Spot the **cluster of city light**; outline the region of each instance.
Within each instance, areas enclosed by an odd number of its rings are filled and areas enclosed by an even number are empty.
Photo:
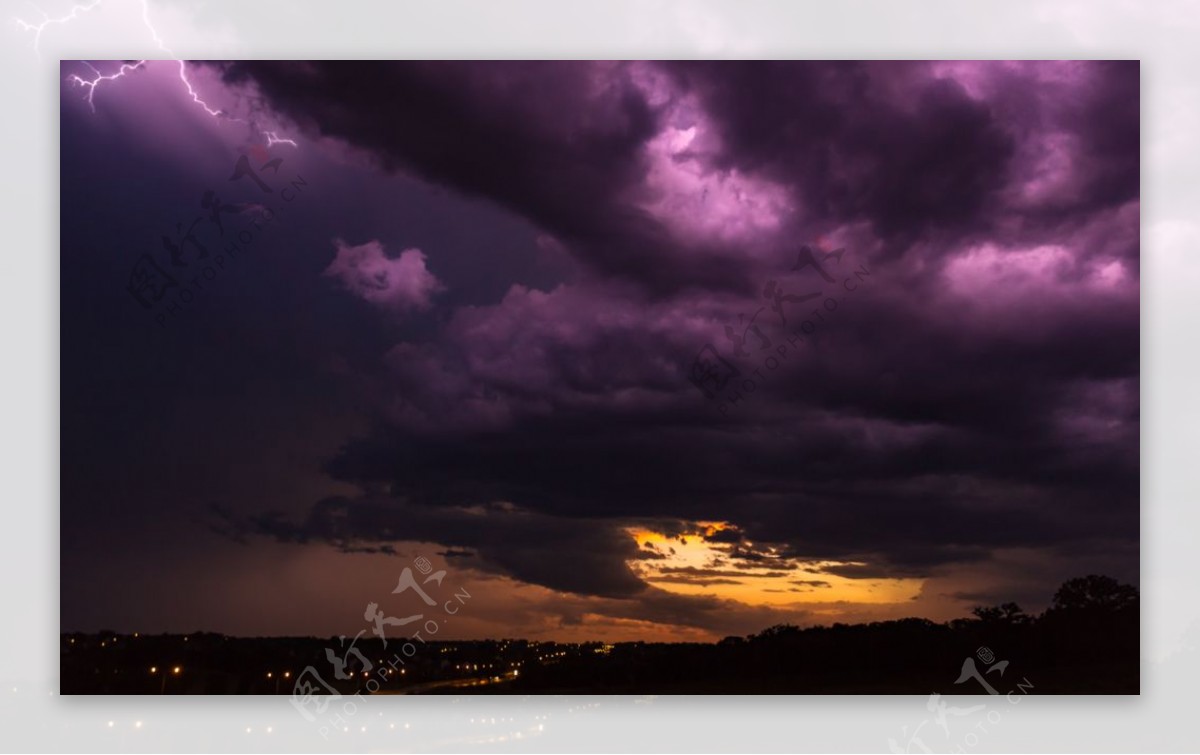
[[[475,664],[465,663],[467,664],[456,664],[455,667],[456,670],[462,670],[466,671],[479,670],[481,665]],[[484,668],[488,669],[492,668],[492,664],[484,664]]]

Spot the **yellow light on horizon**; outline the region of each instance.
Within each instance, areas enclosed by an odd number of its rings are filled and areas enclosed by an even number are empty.
[[[808,607],[809,611],[823,605],[832,617],[845,611],[847,605],[904,604],[920,593],[924,579],[903,577],[871,579],[847,578],[825,570],[832,566],[864,566],[862,562],[846,562],[817,560],[801,563],[779,556],[778,563],[742,564],[736,568],[729,564],[713,567],[714,562],[729,560],[729,548],[706,539],[733,526],[722,522],[696,522],[692,531],[674,537],[643,527],[625,528],[639,548],[657,553],[660,557],[654,560],[632,559],[626,563],[643,580],[664,591],[683,595],[710,596],[733,600],[751,606]],[[809,589],[808,580],[825,583]],[[764,550],[774,556],[774,548]],[[719,579],[706,580],[706,576]]]

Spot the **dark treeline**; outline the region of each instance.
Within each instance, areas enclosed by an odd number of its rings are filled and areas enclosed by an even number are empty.
[[[309,666],[342,695],[361,690],[369,677],[371,691],[398,693],[591,693],[836,694],[840,693],[973,694],[1019,690],[1021,694],[1136,694],[1139,690],[1139,610],[1137,589],[1107,577],[1093,575],[1064,582],[1041,615],[1028,615],[1015,603],[973,609],[973,616],[942,623],[916,618],[861,624],[808,627],[779,625],[745,637],[728,637],[718,643],[566,643],[511,640],[428,642],[398,664],[395,641],[385,648],[380,641],[364,636],[355,654],[337,653],[346,660],[340,680],[330,671],[330,650],[347,647],[339,638],[239,638],[201,632],[185,635],[63,634],[60,690],[65,694],[291,694],[296,677]]]
[[[513,686],[522,692],[739,693],[833,693],[980,694],[986,689],[970,676],[958,683],[967,658],[997,693],[1007,693],[1023,681],[1022,691],[1031,694],[1136,694],[1139,690],[1139,618],[1138,591],[1111,578],[1093,575],[1066,581],[1055,594],[1051,606],[1040,615],[1030,616],[1014,603],[973,609],[973,617],[942,623],[916,618],[851,625],[841,624],[804,628],[781,624],[747,637],[728,637],[715,645],[630,643],[616,644],[606,657],[582,656],[557,664],[531,667]],[[988,673],[990,665],[1008,663]]]

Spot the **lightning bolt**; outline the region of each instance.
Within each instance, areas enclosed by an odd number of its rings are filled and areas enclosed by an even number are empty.
[[[176,57],[174,53],[168,48],[150,20],[149,13],[148,0],[142,0],[142,15],[143,23],[150,32],[153,40],[157,47],[178,64],[179,68],[179,77],[193,101],[201,106],[212,117],[230,117],[222,111],[214,109],[202,100],[187,76],[187,69],[185,61]],[[242,119],[230,118],[239,121]]]
[[[114,74],[103,74],[90,63],[86,61],[80,61],[94,72],[95,78],[89,80],[73,74],[67,78],[73,84],[81,86],[88,90],[86,99],[91,109],[95,113],[94,97],[96,89],[101,83],[118,79],[123,77],[127,74],[142,67],[147,61],[141,60],[131,64],[122,64]]]
[[[298,147],[298,145],[293,139],[279,137],[272,131],[265,131],[263,132],[267,139],[267,146],[269,147],[275,144],[286,144],[294,147]]]
[[[200,106],[211,117],[247,124],[245,119],[235,117],[223,110],[212,107],[201,97],[189,78],[186,61],[177,57],[161,37],[151,20],[148,0],[141,0],[142,21],[157,48],[178,65],[179,78],[193,102]],[[101,85],[121,78],[145,66],[149,61],[144,59],[131,63],[123,63],[115,73],[104,74],[89,62],[82,61],[95,75],[89,80],[73,73],[68,79],[72,84],[86,88],[89,107],[95,112],[94,96]],[[52,19],[38,9],[44,20],[39,24],[31,24],[20,19],[14,19],[21,29],[34,32],[34,50],[38,52],[42,33],[49,25],[69,23],[82,13],[92,10],[101,4],[102,0],[94,0],[90,4],[74,6],[67,15]],[[299,147],[293,139],[278,136],[275,132],[266,131],[267,145],[282,144]]]
[[[43,18],[41,24],[32,24],[20,19],[13,19],[18,27],[25,31],[34,31],[34,38],[33,47],[35,52],[40,58],[40,51],[39,47],[41,36],[47,27],[67,23],[75,19],[82,13],[92,10],[101,4],[102,0],[94,0],[90,4],[73,6],[67,15],[57,18],[51,18],[38,8],[34,7]]]

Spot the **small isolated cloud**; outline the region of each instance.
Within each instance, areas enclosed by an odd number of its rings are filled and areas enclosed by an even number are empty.
[[[430,309],[432,296],[446,288],[427,268],[425,254],[416,248],[404,250],[398,257],[389,257],[381,242],[374,239],[356,247],[340,239],[335,239],[336,256],[323,275],[337,279],[347,291],[377,306],[400,313]]]

